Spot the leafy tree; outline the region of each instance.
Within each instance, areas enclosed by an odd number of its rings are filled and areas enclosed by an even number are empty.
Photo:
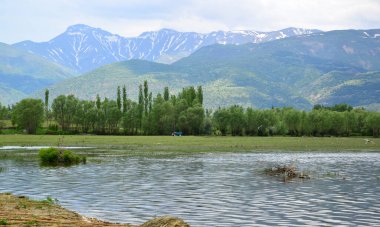
[[[230,124],[231,133],[233,136],[242,135],[243,135],[244,127],[246,124],[246,115],[245,115],[243,107],[235,105],[229,108],[230,116],[229,124]]]
[[[1,134],[1,130],[5,127],[5,122],[1,121],[3,120],[7,117],[8,113],[8,109],[0,103],[0,132]]]
[[[299,111],[292,109],[286,109],[284,113],[284,122],[290,134],[290,135],[297,136],[301,130],[301,122],[302,124],[301,118],[301,114]]]
[[[373,137],[379,137],[380,123],[380,113],[378,112],[370,112],[367,116],[365,120],[366,127],[371,130],[372,130],[372,133]]]
[[[258,133],[258,129],[259,127],[257,119],[258,118],[258,114],[259,110],[255,110],[251,108],[247,108],[246,113],[247,124],[246,127],[246,134],[251,136],[259,134]]]
[[[184,119],[179,121],[179,127],[185,129],[181,131],[184,131],[188,133],[186,134],[198,135],[202,134],[203,125],[204,119],[204,110],[202,106],[200,105],[195,105],[195,106],[188,108],[186,111],[182,112],[183,116]]]
[[[162,94],[158,94],[154,101],[152,109],[152,132],[153,134],[164,135],[169,135],[171,134],[173,129],[172,126],[174,119],[174,108],[171,102],[167,101],[165,101],[161,95]]]
[[[97,119],[97,111],[95,103],[91,101],[82,100],[80,101],[79,101],[74,119],[74,122],[77,126],[77,130],[81,130],[81,131],[86,133],[90,131],[91,129],[95,131],[95,127]]]
[[[124,115],[123,114],[122,121],[122,126],[124,130],[124,133],[127,134],[132,135],[137,134],[137,131],[140,126],[138,122],[140,112],[138,104],[137,104],[133,102],[130,105],[130,107]]]
[[[2,120],[6,118],[8,110],[5,106],[2,106],[1,102],[0,104],[0,120]]]
[[[219,129],[222,134],[222,135],[226,135],[228,131],[228,128],[230,120],[230,112],[225,108],[220,108],[214,112],[213,118],[213,122],[217,129]]]
[[[204,123],[204,134],[209,135],[213,134],[212,133],[212,111],[207,109],[206,108]]]
[[[61,95],[59,96],[53,100],[52,107],[53,114],[55,118],[55,120],[59,123],[62,128],[62,130],[66,131],[70,129],[71,125],[73,122],[74,116],[75,116],[78,103],[79,100],[72,95],[64,96],[66,95]]]
[[[122,113],[119,108],[116,101],[110,100],[104,106],[104,111],[106,118],[106,122],[108,130],[109,133],[114,134],[118,133],[119,126],[118,128],[118,126],[122,116]]]
[[[13,113],[12,120],[14,123],[18,125],[18,127],[26,129],[27,133],[32,134],[36,132],[36,130],[41,124],[43,120],[44,116],[44,106],[42,100],[38,99],[23,99],[15,105]]]

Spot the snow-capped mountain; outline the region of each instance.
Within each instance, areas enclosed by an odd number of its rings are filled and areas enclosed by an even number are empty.
[[[114,34],[108,32],[101,29],[79,24],[71,26],[63,33],[47,42],[42,42],[38,43],[30,41],[25,41],[12,45],[15,47],[26,50],[32,53],[42,56],[47,59],[70,68],[81,73],[86,72],[106,64],[125,60],[136,59],[140,59],[164,63],[171,63],[184,57],[189,55],[200,48],[204,46],[215,44],[230,44],[259,43],[294,36],[305,35],[321,31],[315,30],[295,28],[289,28],[282,30],[270,32],[244,31],[220,31],[203,34],[192,32],[180,32],[169,29],[162,29],[158,31],[146,32],[137,37],[127,38]]]

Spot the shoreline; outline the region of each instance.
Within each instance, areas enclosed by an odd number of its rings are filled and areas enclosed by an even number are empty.
[[[189,227],[189,225],[182,220],[178,218],[167,216],[159,217],[148,221],[140,225],[125,223],[113,223],[81,215],[77,212],[71,211],[55,203],[53,199],[49,198],[41,201],[36,200],[32,200],[25,196],[17,196],[10,193],[0,193],[0,225],[9,226],[76,226],[123,227],[153,227],[157,226],[178,227]]]

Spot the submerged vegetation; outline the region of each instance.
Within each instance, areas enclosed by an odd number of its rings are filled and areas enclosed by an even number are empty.
[[[86,157],[75,154],[72,152],[68,150],[63,150],[56,148],[44,148],[39,150],[39,157],[42,165],[56,166],[60,165],[67,166],[82,163],[86,164]]]
[[[278,166],[270,168],[266,168],[264,171],[265,174],[272,176],[280,176],[284,178],[284,182],[285,181],[295,178],[308,179],[310,179],[310,176],[306,173],[303,171],[298,171],[295,164],[291,164],[293,165],[288,165]]]
[[[179,95],[170,94],[168,87],[154,97],[149,90],[148,84],[145,80],[144,84],[139,86],[139,94],[137,103],[127,97],[125,85],[122,89],[118,87],[116,92],[117,96],[116,101],[106,98],[102,100],[98,94],[95,101],[81,100],[72,95],[61,95],[55,98],[49,109],[49,92],[46,90],[44,103],[40,100],[23,100],[14,107],[0,107],[0,119],[12,119],[12,124],[17,125],[17,129],[26,129],[27,133],[50,134],[78,134],[125,135],[171,135],[175,132],[180,132],[181,135],[197,135],[272,136],[276,135],[289,136],[370,136],[379,137],[380,127],[380,113],[367,111],[361,108],[355,109],[345,103],[329,107],[327,106],[317,105],[310,111],[299,110],[288,107],[265,109],[257,109],[235,105],[228,107],[219,108],[215,110],[205,109],[203,105],[203,91],[201,86],[183,88]],[[35,130],[40,125],[42,117],[45,117],[45,125],[43,129]],[[38,111],[30,112],[37,106]]]

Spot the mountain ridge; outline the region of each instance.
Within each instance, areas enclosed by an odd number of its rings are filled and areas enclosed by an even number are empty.
[[[4,104],[13,103],[21,98],[23,98],[37,90],[38,90],[62,80],[66,79],[75,75],[71,71],[58,64],[52,63],[41,57],[29,53],[23,50],[18,49],[7,44],[0,43],[0,101]]]
[[[100,28],[95,28],[82,24],[76,24],[68,27],[65,32],[46,42],[40,42],[24,41],[11,45],[17,48],[25,50],[43,57],[46,59],[65,66],[81,73],[87,72],[103,65],[119,61],[135,59],[139,59],[164,63],[172,63],[177,60],[189,55],[202,47],[215,44],[233,44],[237,45],[247,43],[261,43],[293,36],[309,34],[321,32],[320,30],[295,28],[288,28],[277,31],[267,32],[261,32],[249,30],[235,31],[217,31],[208,33],[184,32],[179,32],[175,30],[164,28],[157,31],[151,31],[145,32],[136,37],[131,37],[127,38],[116,34],[113,34]]]
[[[377,106],[380,102],[380,72],[380,50],[380,30],[363,31],[351,30],[336,31],[292,37],[275,41],[256,44],[232,45],[212,45],[201,48],[189,56],[169,65],[139,60],[134,60],[109,64],[76,78],[67,80],[50,88],[52,95],[75,93],[79,98],[94,99],[98,93],[101,97],[115,98],[117,86],[127,85],[128,94],[136,99],[138,93],[137,86],[147,79],[153,93],[162,92],[163,87],[168,86],[173,93],[177,93],[183,86],[195,86],[202,85],[204,89],[206,107],[215,108],[223,106],[236,104],[258,108],[264,108],[290,106],[301,109],[310,109],[315,104],[333,105],[343,102],[356,106]],[[42,91],[37,96],[42,97]]]

